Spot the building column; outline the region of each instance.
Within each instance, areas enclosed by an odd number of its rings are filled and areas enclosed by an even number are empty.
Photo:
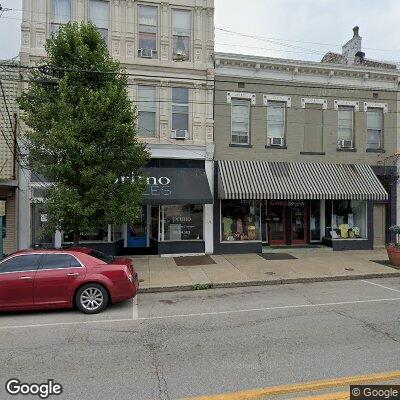
[[[207,254],[213,254],[214,250],[213,220],[213,204],[204,204],[204,230],[205,252]],[[208,144],[207,147],[206,152],[205,169],[207,177],[211,192],[214,197],[214,163],[213,159],[214,153],[214,144]]]
[[[58,249],[62,247],[62,232],[58,230],[57,230],[54,235],[54,246],[57,250]]]

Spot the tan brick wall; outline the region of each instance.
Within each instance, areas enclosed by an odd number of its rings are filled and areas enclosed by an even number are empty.
[[[386,157],[395,153],[397,146],[397,115],[396,92],[382,91],[323,88],[298,85],[294,86],[287,82],[278,83],[238,78],[231,82],[232,78],[217,76],[215,86],[215,133],[216,159],[233,159],[279,161],[316,162],[347,163],[363,163],[373,165],[379,164]],[[256,93],[256,105],[251,107],[251,132],[250,137],[252,148],[230,147],[231,123],[231,105],[227,103],[227,91]],[[287,149],[266,149],[266,127],[267,109],[263,104],[263,94],[287,95],[291,96],[292,106],[287,109],[287,122],[286,137]],[[326,155],[304,155],[300,154],[304,149],[304,137],[306,126],[306,109],[301,108],[301,97],[323,98],[328,100],[327,110],[322,111],[324,124],[323,131],[323,150]],[[344,100],[359,101],[361,111],[355,112],[355,152],[347,152],[337,151],[337,112],[334,108],[335,99]],[[384,115],[384,145],[385,153],[366,153],[366,125],[367,117],[363,107],[363,101],[388,103],[389,112]],[[238,88],[238,81],[245,83],[245,88]],[[378,98],[373,98],[373,93],[378,93]]]
[[[16,206],[16,199],[15,190],[10,188],[0,188],[0,197],[2,200],[6,200],[6,238],[4,238],[3,246],[3,250],[5,254],[9,254],[17,250],[17,229]],[[9,197],[11,192],[13,193],[12,197]]]

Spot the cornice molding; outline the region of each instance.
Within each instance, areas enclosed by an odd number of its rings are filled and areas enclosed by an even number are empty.
[[[264,94],[263,97],[263,102],[265,106],[268,106],[268,101],[275,101],[284,102],[286,103],[286,107],[289,108],[291,107],[291,98],[290,96],[276,95]]]
[[[301,108],[305,108],[306,106],[306,104],[318,104],[322,105],[322,109],[325,110],[327,110],[327,101],[326,99],[318,98],[301,98]]]
[[[339,106],[343,106],[354,107],[355,111],[359,111],[359,102],[357,101],[339,100],[334,100],[334,109],[337,110],[338,110]]]
[[[383,112],[386,113],[388,112],[388,105],[387,103],[369,102],[364,102],[364,109],[365,113],[368,109],[369,108],[379,108],[383,109]]]
[[[252,93],[242,92],[227,92],[227,103],[230,104],[231,104],[232,100],[232,98],[240,99],[244,99],[251,100],[251,105],[256,105],[256,94]]]

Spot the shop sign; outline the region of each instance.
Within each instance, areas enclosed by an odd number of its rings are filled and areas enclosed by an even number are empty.
[[[148,186],[145,195],[154,196],[172,196],[172,189],[170,185],[172,179],[167,176],[156,177],[152,176],[146,177],[148,176],[139,176],[136,178],[142,178],[146,179],[147,185]],[[129,177],[123,177],[121,179],[123,183]],[[130,179],[134,182],[135,176]]]
[[[269,205],[273,206],[292,207],[303,207],[305,206],[305,202],[303,201],[283,200],[272,200],[274,201],[269,201]]]

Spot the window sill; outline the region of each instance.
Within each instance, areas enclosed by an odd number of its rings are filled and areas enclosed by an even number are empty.
[[[336,150],[339,152],[356,152],[356,149],[354,148],[337,148]]]
[[[384,153],[387,152],[383,149],[366,149],[366,152],[369,153]]]
[[[285,146],[275,146],[265,145],[265,148],[268,149],[287,149],[287,148],[286,144]]]
[[[230,142],[229,147],[238,147],[247,148],[251,148],[254,147],[250,144],[235,144],[231,143]]]
[[[325,155],[325,152],[300,152],[301,155]]]

